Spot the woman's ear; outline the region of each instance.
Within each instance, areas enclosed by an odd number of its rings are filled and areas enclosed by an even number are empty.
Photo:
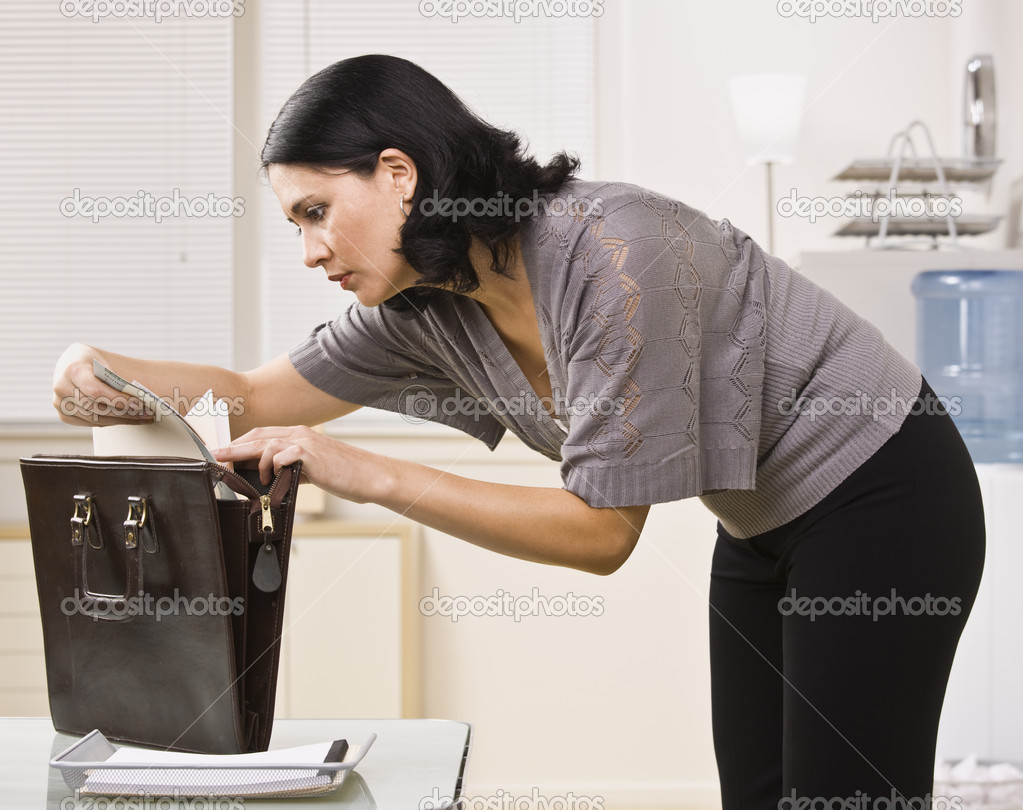
[[[389,148],[382,151],[378,157],[377,170],[381,180],[399,195],[403,195],[405,200],[411,201],[415,193],[418,177],[415,162],[404,152],[394,148]]]

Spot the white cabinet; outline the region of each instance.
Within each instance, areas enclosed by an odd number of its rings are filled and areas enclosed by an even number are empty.
[[[284,718],[387,718],[418,717],[420,710],[418,579],[418,545],[415,524],[397,521],[376,524],[322,523],[298,524],[293,535],[275,716]]]
[[[984,464],[977,467],[984,501],[987,536],[986,560],[980,591],[958,647],[946,694],[939,731],[937,753],[940,758],[960,758],[972,752],[983,758],[1023,761],[1023,603],[1020,597],[1023,566],[1023,465]]]
[[[0,716],[49,716],[42,636],[31,551],[27,530],[23,527],[0,529]]]
[[[927,270],[956,269],[1023,269],[1023,250],[986,251],[850,250],[830,253],[802,253],[792,266],[816,284],[828,290],[856,312],[879,328],[890,343],[907,358],[916,362],[916,302],[910,286],[916,274]]]

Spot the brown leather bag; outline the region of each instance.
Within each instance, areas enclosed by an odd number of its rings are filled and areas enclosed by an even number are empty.
[[[21,458],[43,631],[50,709],[56,730],[79,735],[98,728],[109,739],[182,751],[224,754],[267,750],[272,728],[289,554],[300,463],[282,468],[270,486],[261,486],[256,471],[231,471],[215,463],[178,458],[58,456]],[[243,497],[235,501],[214,497],[218,481]]]

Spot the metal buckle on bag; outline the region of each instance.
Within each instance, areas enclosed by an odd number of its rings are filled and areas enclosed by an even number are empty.
[[[128,496],[128,514],[123,524],[124,528],[125,546],[128,550],[136,548],[141,540],[145,552],[151,554],[158,553],[158,546],[149,515],[148,503],[146,499],[138,496]],[[147,535],[151,541],[151,547],[144,542]],[[149,531],[144,534],[142,530],[148,526]]]
[[[102,548],[102,539],[92,522],[94,503],[90,495],[79,494],[74,496],[75,511],[70,520],[71,526],[71,537],[72,545],[81,545],[84,541],[86,534],[90,534],[89,545],[97,550]],[[90,528],[94,528],[92,532],[88,532]],[[92,541],[94,537],[96,542]]]

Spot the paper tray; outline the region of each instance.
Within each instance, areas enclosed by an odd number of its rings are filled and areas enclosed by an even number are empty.
[[[948,183],[977,183],[990,179],[1003,161],[998,158],[938,158]],[[887,158],[855,160],[832,180],[876,181],[888,184],[895,160],[892,156]],[[898,177],[899,182],[914,182],[935,183],[938,179],[932,158],[907,158],[903,159]]]
[[[218,796],[268,798],[321,796],[340,788],[346,774],[358,765],[377,737],[372,733],[362,744],[350,745],[343,762],[273,761],[274,751],[262,752],[257,762],[222,764],[225,757],[210,757],[211,764],[173,763],[159,761],[160,752],[154,752],[153,762],[106,763],[107,759],[117,750],[98,730],[94,730],[52,759],[49,764],[60,771],[67,786],[82,795],[135,795],[183,797]]]
[[[887,236],[949,236],[948,219],[936,217],[927,218],[921,217],[890,217]],[[984,216],[965,216],[954,217],[957,235],[964,236],[988,233],[996,227],[1001,219],[1000,215]],[[870,217],[854,217],[832,235],[847,237],[866,237],[879,236],[882,218],[875,221]]]

